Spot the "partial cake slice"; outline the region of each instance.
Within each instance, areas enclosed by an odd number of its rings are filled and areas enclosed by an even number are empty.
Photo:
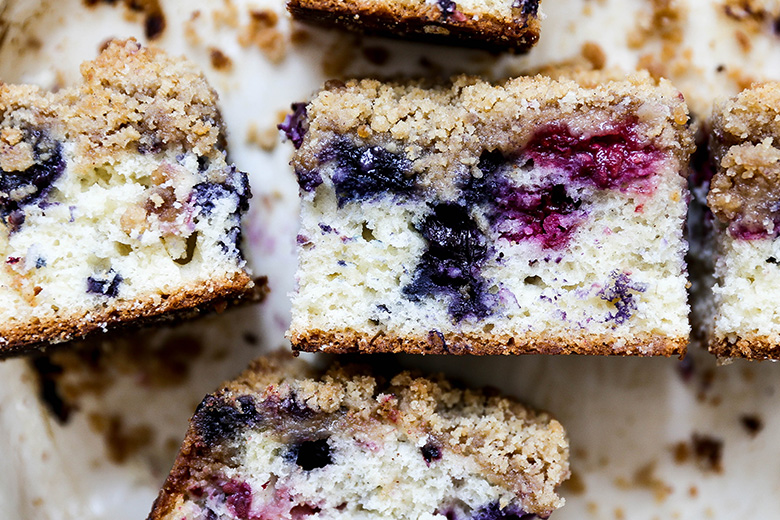
[[[338,366],[319,372],[299,360],[271,358],[257,360],[240,378],[204,399],[193,416],[183,447],[148,519],[152,520],[273,519],[279,518],[452,520],[512,518],[526,520],[545,518],[564,502],[556,493],[556,488],[568,475],[568,444],[561,424],[545,415],[532,412],[514,400],[482,392],[455,388],[441,377],[426,378],[405,371],[388,379],[372,374],[366,367]]]
[[[287,8],[295,19],[327,26],[336,26],[369,34],[435,41],[498,50],[526,51],[538,41],[540,28],[539,0],[288,0]]]
[[[747,89],[734,98],[717,104],[713,114],[710,147],[715,172],[708,197],[709,207],[717,218],[715,275],[717,280],[713,290],[715,313],[710,336],[710,351],[722,357],[780,358],[780,238],[780,106],[780,83],[770,82]]]
[[[297,148],[293,160],[302,198],[302,222],[298,240],[299,263],[289,338],[298,350],[479,354],[552,353],[675,355],[684,353],[689,333],[684,256],[687,248],[682,233],[688,195],[685,178],[692,141],[683,97],[665,80],[656,85],[644,74],[618,80],[586,73],[575,80],[539,76],[514,79],[498,86],[462,76],[451,86],[431,89],[368,80],[329,84],[309,105],[294,105],[295,112],[281,125]]]
[[[168,316],[171,312],[190,313],[254,293],[256,289],[248,274],[239,247],[241,215],[247,208],[250,195],[246,174],[226,162],[224,129],[216,104],[217,96],[194,65],[131,41],[111,43],[95,61],[82,64],[83,84],[52,93],[33,86],[0,84],[0,302],[0,357],[41,343],[60,342],[117,324]]]

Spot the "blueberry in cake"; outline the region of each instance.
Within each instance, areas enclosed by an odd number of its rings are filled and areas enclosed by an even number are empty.
[[[281,126],[296,148],[293,161],[302,199],[302,222],[298,240],[299,263],[289,336],[298,350],[479,354],[554,353],[675,355],[684,353],[689,333],[684,256],[687,248],[682,233],[688,195],[685,176],[693,142],[683,97],[665,81],[655,84],[645,73],[625,78],[614,74],[578,73],[575,78],[521,77],[496,86],[468,77],[456,78],[451,86],[431,89],[369,80],[331,83],[306,106],[299,104]]]
[[[780,83],[770,82],[754,86],[715,106],[711,124],[710,151],[715,172],[710,185],[708,204],[716,219],[715,284],[713,288],[714,317],[710,333],[710,350],[721,357],[780,358],[780,308],[777,303],[777,296],[780,292],[780,177]]]
[[[96,60],[82,64],[82,84],[50,93],[33,86],[0,84],[0,302],[0,356],[48,342],[59,342],[119,323],[136,322],[177,312],[182,315],[258,292],[246,271],[239,247],[241,215],[247,208],[250,195],[246,174],[226,162],[224,129],[216,104],[217,96],[194,66],[182,59],[167,57],[162,51],[142,48],[136,41],[112,42]]]
[[[336,366],[319,372],[297,359],[271,357],[258,360],[240,377],[204,399],[193,416],[183,446],[148,519],[153,520],[178,520],[294,518],[361,518],[489,520],[545,518],[563,502],[555,489],[568,475],[568,446],[562,426],[545,414],[534,413],[512,399],[454,387],[441,377],[427,378],[406,371],[387,378],[373,375],[366,367]]]
[[[436,41],[497,50],[507,50],[525,52],[538,41],[540,26],[539,0],[312,0],[288,0],[287,7],[293,17],[302,21],[328,26],[336,26],[369,34]]]

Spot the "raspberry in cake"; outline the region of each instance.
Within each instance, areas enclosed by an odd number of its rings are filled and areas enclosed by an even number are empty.
[[[780,291],[780,181],[780,83],[770,82],[745,90],[734,98],[717,104],[713,112],[710,148],[715,173],[710,184],[708,204],[716,218],[715,284],[713,288],[714,317],[710,333],[710,350],[721,357],[780,358],[780,309],[777,305],[777,295]]]
[[[18,352],[37,344],[63,341],[115,325],[186,314],[258,293],[239,249],[241,214],[247,209],[250,193],[246,174],[226,162],[224,128],[216,104],[217,96],[194,65],[129,40],[111,43],[96,60],[82,64],[82,84],[51,93],[34,86],[0,84],[0,302],[0,356]]]
[[[545,414],[535,413],[510,398],[455,387],[441,377],[423,377],[406,371],[382,378],[365,367],[337,366],[318,372],[299,360],[273,357],[257,360],[242,376],[205,398],[194,414],[180,453],[148,519],[184,520],[278,518],[335,518],[454,519],[545,518],[564,502],[556,493],[556,488],[568,475],[568,446],[563,427]]]
[[[538,41],[540,27],[539,0],[396,0],[392,1],[374,0],[288,0],[287,8],[295,19],[327,26],[336,26],[369,34],[451,43],[494,50],[510,50],[524,53]]]
[[[613,74],[581,73],[572,79],[539,76],[513,79],[499,86],[460,76],[451,86],[430,89],[368,80],[330,84],[306,106],[299,104],[281,126],[296,148],[292,163],[298,178],[302,202],[302,221],[298,241],[299,262],[289,338],[298,350],[475,354],[552,353],[675,355],[684,353],[689,333],[683,230],[688,195],[685,177],[693,142],[684,99],[666,80],[655,84],[645,73],[625,78]]]

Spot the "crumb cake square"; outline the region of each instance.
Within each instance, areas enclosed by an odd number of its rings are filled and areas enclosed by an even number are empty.
[[[287,8],[295,19],[327,26],[336,26],[369,34],[428,40],[496,50],[508,50],[526,53],[539,39],[540,23],[539,0],[306,0],[288,0]]]
[[[185,314],[257,293],[238,246],[241,215],[247,208],[250,195],[246,174],[226,162],[224,128],[216,104],[217,96],[194,65],[129,40],[111,43],[96,60],[82,64],[82,84],[51,93],[34,86],[0,84],[0,302],[0,356],[28,349],[34,345],[67,340],[114,325]]]
[[[715,284],[713,288],[714,317],[710,333],[710,351],[721,357],[780,358],[780,307],[776,301],[780,290],[780,208],[777,203],[780,198],[780,83],[769,82],[748,88],[735,97],[717,104],[713,111],[710,150],[715,172],[710,184],[708,204],[715,218]]]
[[[298,179],[302,203],[298,244],[299,262],[289,338],[298,350],[480,354],[547,353],[682,355],[689,333],[683,230],[688,195],[685,176],[693,143],[684,98],[666,81],[655,84],[645,73],[625,78],[611,74],[581,73],[574,78],[522,77],[495,86],[473,78],[459,77],[448,87],[426,88],[368,80],[331,83],[307,105],[299,104],[281,126],[296,148],[292,163]]]
[[[257,518],[345,518],[414,520],[523,519],[546,518],[563,503],[555,489],[569,475],[567,442],[562,425],[545,414],[533,412],[511,398],[455,387],[441,377],[425,377],[409,372],[377,375],[364,366],[335,366],[320,372],[300,361],[272,357],[258,360],[240,377],[204,399],[193,416],[181,450],[148,520],[243,520]]]

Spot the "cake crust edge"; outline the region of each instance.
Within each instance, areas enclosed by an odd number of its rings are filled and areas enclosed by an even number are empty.
[[[676,337],[646,334],[625,338],[594,334],[571,334],[556,336],[545,334],[527,334],[523,336],[460,333],[446,334],[430,331],[427,337],[417,336],[401,337],[379,333],[372,336],[354,331],[325,331],[321,330],[299,331],[291,330],[288,334],[293,350],[304,352],[321,352],[341,354],[350,353],[402,353],[425,354],[476,355],[542,354],[553,355],[581,354],[586,355],[599,355],[684,357],[689,339],[687,335]]]
[[[268,291],[267,277],[252,278],[245,272],[237,272],[196,285],[192,285],[169,295],[165,298],[143,298],[125,301],[115,305],[107,305],[63,319],[31,321],[11,327],[0,326],[0,359],[21,354],[53,344],[79,339],[96,332],[123,327],[138,327],[165,321],[179,321],[210,312],[220,312],[230,305],[263,301]]]
[[[478,20],[463,16],[464,20],[442,17],[433,6],[428,10],[408,8],[393,9],[386,5],[375,7],[368,5],[359,5],[352,9],[337,0],[288,0],[287,9],[296,20],[326,27],[345,27],[352,31],[433,42],[447,42],[496,52],[500,51],[527,52],[539,40],[540,26],[538,17],[525,15],[522,24],[508,24],[492,15],[480,16]]]

